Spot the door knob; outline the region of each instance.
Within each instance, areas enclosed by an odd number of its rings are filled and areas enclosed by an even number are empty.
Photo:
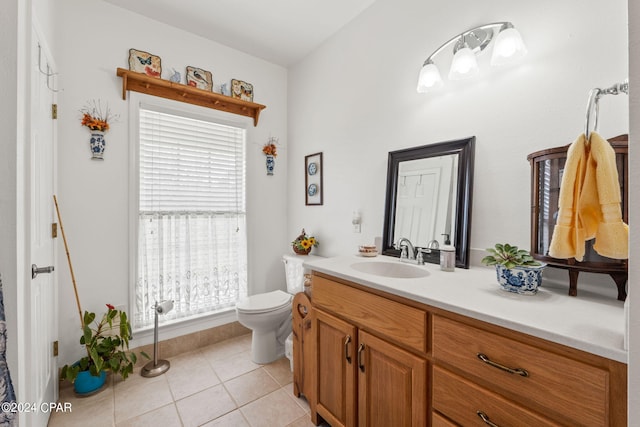
[[[40,267],[39,268],[36,264],[32,264],[31,269],[32,275],[32,279],[35,279],[38,274],[47,273],[52,273],[54,270],[54,266]]]

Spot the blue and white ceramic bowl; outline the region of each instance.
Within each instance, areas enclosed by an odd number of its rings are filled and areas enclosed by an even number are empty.
[[[507,268],[501,265],[496,265],[497,280],[500,285],[502,290],[516,293],[524,295],[533,295],[537,293],[538,288],[542,282],[542,273],[547,264],[543,264],[539,266],[520,266],[511,268]]]

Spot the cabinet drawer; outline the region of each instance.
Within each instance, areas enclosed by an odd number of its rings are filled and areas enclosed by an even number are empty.
[[[485,384],[517,401],[529,402],[528,406],[541,413],[552,414],[553,418],[586,426],[601,426],[610,425],[608,401],[608,394],[610,377],[608,371],[502,336],[439,316],[433,316],[433,356],[436,364],[443,363],[465,372],[475,381]],[[484,354],[490,361],[505,367],[524,369],[527,375],[509,372],[480,359],[477,354]]]
[[[433,369],[433,409],[438,411],[462,426],[486,426],[487,424],[478,413],[479,411],[489,421],[500,427],[514,426],[521,427],[530,426],[535,427],[558,426],[551,421],[533,412],[471,382],[449,372],[435,365]]]
[[[336,282],[317,276],[313,276],[313,304],[341,316],[345,317],[358,326],[397,343],[407,346],[421,352],[426,352],[426,340],[427,318],[425,311]]]
[[[433,412],[432,415],[432,421],[431,426],[434,427],[458,427],[458,426],[437,413]]]

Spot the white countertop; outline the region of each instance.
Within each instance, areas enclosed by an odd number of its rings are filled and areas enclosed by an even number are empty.
[[[568,296],[568,283],[564,287],[545,282],[543,273],[543,282],[536,295],[528,296],[502,291],[497,282],[494,268],[474,267],[467,270],[456,268],[454,272],[443,272],[436,263],[413,267],[428,270],[429,276],[420,278],[391,278],[360,272],[350,267],[357,262],[400,262],[398,258],[383,256],[368,258],[354,255],[329,258],[311,258],[303,264],[305,268],[327,274],[392,294],[551,341],[627,364],[627,352],[624,348],[624,311],[622,302],[593,293],[581,291],[578,297]]]

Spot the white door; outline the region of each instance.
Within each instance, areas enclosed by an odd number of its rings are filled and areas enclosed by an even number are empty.
[[[52,224],[54,220],[53,196],[55,183],[54,164],[55,123],[52,114],[52,106],[55,101],[55,94],[47,85],[53,86],[53,77],[46,74],[52,72],[48,64],[52,63],[41,44],[34,29],[32,47],[30,135],[30,198],[30,239],[31,263],[40,268],[53,267],[55,262],[54,241],[52,234]],[[28,351],[26,367],[27,391],[29,402],[39,404],[57,401],[57,365],[52,345],[57,339],[57,282],[55,272],[43,272],[32,279],[27,293],[29,305],[26,318],[30,324],[24,329],[30,334],[27,340]],[[46,426],[50,413],[39,409],[27,416],[27,425],[36,426]]]
[[[396,224],[394,234],[396,241],[402,237],[407,237],[415,246],[426,247],[429,241],[436,239],[436,232],[435,227],[437,219],[441,173],[441,168],[431,168],[408,171],[400,174],[398,178],[398,186],[396,212]]]

